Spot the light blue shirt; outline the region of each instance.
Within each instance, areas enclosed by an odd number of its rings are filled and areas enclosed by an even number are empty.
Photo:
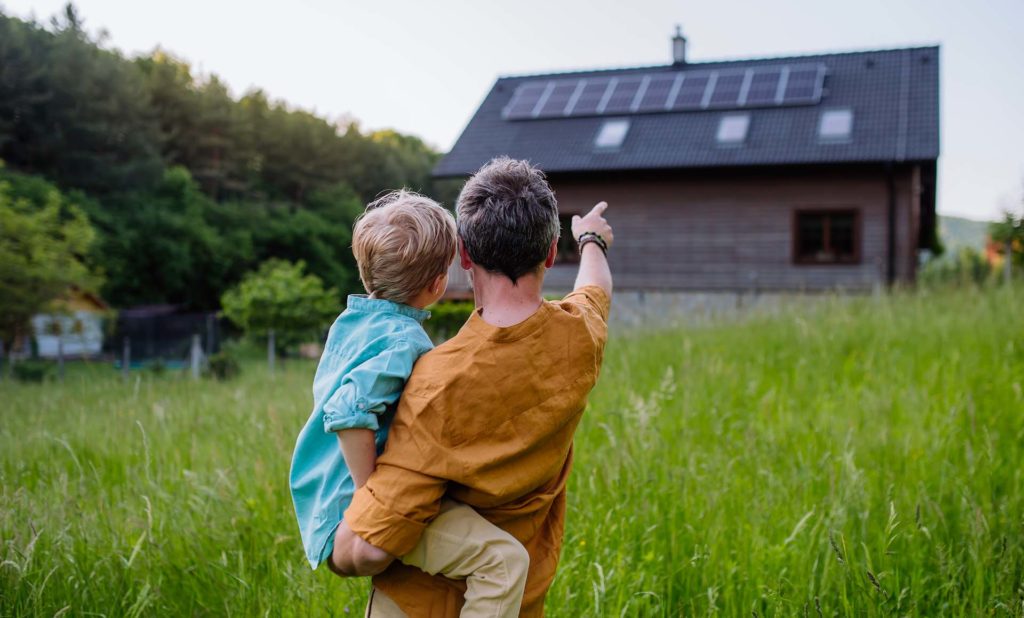
[[[355,428],[374,429],[378,455],[382,452],[396,403],[417,359],[434,346],[420,324],[431,315],[427,311],[388,301],[368,298],[362,295],[349,295],[346,309],[332,325],[314,379],[313,388],[314,408],[297,439],[290,471],[290,487],[301,536],[307,559],[314,569],[330,555],[333,547],[333,535],[355,491],[354,482],[344,460],[335,432]]]

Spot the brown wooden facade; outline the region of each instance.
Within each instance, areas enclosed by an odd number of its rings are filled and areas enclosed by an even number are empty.
[[[609,202],[607,216],[615,231],[615,243],[609,255],[618,290],[709,291],[772,291],[813,292],[831,290],[865,291],[889,283],[908,283],[914,281],[919,247],[927,246],[919,231],[931,225],[927,220],[922,228],[922,177],[934,163],[890,167],[876,165],[766,169],[680,170],[669,172],[623,172],[600,174],[550,176],[562,216],[584,213],[598,201]],[[795,248],[796,217],[799,212],[851,212],[856,214],[856,260],[844,263],[802,263]],[[577,268],[571,261],[556,264],[547,274],[547,289],[552,293],[571,289]],[[463,273],[453,271],[450,296],[464,295],[469,286]]]

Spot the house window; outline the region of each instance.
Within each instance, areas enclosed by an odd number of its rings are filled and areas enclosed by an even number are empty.
[[[858,263],[860,259],[859,242],[859,213],[855,210],[826,210],[822,211],[797,211],[795,218],[794,251],[794,262],[802,264],[845,264]]]
[[[571,229],[572,214],[559,214],[560,228],[560,233],[557,251],[556,264],[574,264],[579,262],[579,255],[576,242]]]
[[[630,127],[630,121],[627,119],[615,119],[613,120],[606,120],[601,126],[594,142],[595,147],[599,149],[617,149],[622,145]]]
[[[853,117],[852,110],[848,108],[838,109],[824,110],[821,115],[819,125],[819,138],[823,141],[847,141],[851,138]]]
[[[721,145],[740,145],[745,141],[750,123],[750,114],[729,114],[721,117],[716,136],[716,141]]]

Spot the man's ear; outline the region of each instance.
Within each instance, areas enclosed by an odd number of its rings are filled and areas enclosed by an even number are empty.
[[[471,270],[473,263],[469,256],[469,255],[462,240],[458,239],[458,249],[460,265],[463,270]]]
[[[550,269],[554,265],[557,254],[558,248],[558,239],[556,238],[552,243],[549,249],[549,252],[546,258],[544,263],[544,267]]]

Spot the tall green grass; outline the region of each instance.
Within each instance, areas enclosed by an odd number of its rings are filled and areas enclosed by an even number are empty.
[[[823,300],[811,308],[694,329],[614,335],[608,346],[603,374],[577,436],[564,551],[547,606],[549,616],[804,615],[1023,615],[1024,597],[1024,297],[1019,290],[933,292],[878,298]],[[295,362],[270,379],[262,366],[249,366],[240,379],[226,384],[141,375],[123,383],[109,367],[82,368],[61,385],[0,384],[0,613],[7,615],[360,615],[369,583],[310,571],[303,558],[287,492],[287,469],[294,437],[308,413],[312,364]]]

